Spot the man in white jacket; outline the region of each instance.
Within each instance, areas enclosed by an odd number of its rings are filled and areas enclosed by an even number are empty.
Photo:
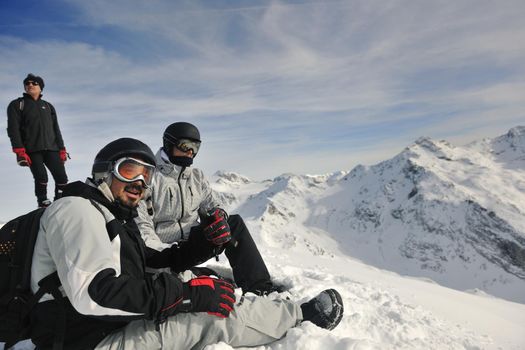
[[[238,298],[231,284],[220,279],[203,276],[184,282],[171,273],[163,272],[153,275],[146,273],[146,267],[158,268],[175,267],[184,261],[184,254],[175,246],[159,251],[145,247],[134,219],[138,203],[151,183],[155,168],[155,157],[147,145],[135,139],[123,138],[109,143],[96,156],[91,176],[85,183],[75,182],[65,187],[63,197],[50,205],[43,214],[32,260],[31,285],[34,294],[39,288],[39,282],[56,271],[62,287],[62,298],[44,295],[32,311],[31,339],[39,349],[50,349],[60,334],[63,349],[201,349],[210,344],[225,342],[235,347],[263,345],[283,337],[290,328],[303,321],[310,321],[323,328],[332,329],[341,321],[343,307],[340,295],[332,289],[321,292],[318,296],[301,305],[288,300],[273,300],[255,296]],[[202,245],[205,241],[196,236],[191,244]]]
[[[273,283],[265,263],[247,227],[239,215],[227,215],[213,195],[212,190],[202,171],[192,166],[194,159],[198,153],[201,142],[200,133],[196,126],[186,122],[177,122],[168,126],[163,135],[163,147],[156,153],[157,172],[150,190],[150,196],[139,205],[139,216],[136,220],[147,247],[160,250],[175,244],[186,253],[186,264],[180,267],[188,269],[224,252],[232,268],[235,283],[245,292],[250,292],[260,295],[268,294],[274,291],[282,291],[281,287]],[[203,236],[209,244],[198,248],[187,243],[193,236]]]

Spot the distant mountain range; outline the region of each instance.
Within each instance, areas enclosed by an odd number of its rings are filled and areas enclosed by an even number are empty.
[[[518,126],[498,138],[480,140],[465,146],[455,146],[446,141],[421,138],[394,157],[372,166],[358,166],[351,170],[318,176],[285,174],[268,181],[253,181],[236,173],[220,172],[215,174],[212,186],[229,211],[240,213],[265,243],[329,258],[334,254],[342,253],[361,260],[365,263],[405,275],[427,278],[451,288],[490,294],[523,303],[525,297],[525,127]]]

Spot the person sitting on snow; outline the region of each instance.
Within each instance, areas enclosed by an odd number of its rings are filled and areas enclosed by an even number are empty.
[[[185,265],[185,253],[177,244],[160,251],[146,247],[134,219],[137,214],[137,205],[150,185],[155,173],[156,159],[149,147],[140,141],[132,138],[121,138],[109,143],[97,153],[92,170],[92,176],[84,183],[77,181],[64,187],[64,196],[51,204],[43,214],[33,256],[31,275],[31,289],[36,293],[40,281],[56,271],[63,289],[62,296],[55,292],[56,299],[46,293],[32,311],[32,323],[31,338],[38,349],[50,349],[59,339],[63,349],[200,349],[210,344],[224,342],[234,347],[263,345],[283,337],[289,329],[304,321],[310,321],[322,328],[333,329],[342,320],[343,304],[338,291],[329,288],[302,305],[289,300],[273,300],[251,294],[239,298],[230,283],[221,279],[202,276],[184,282],[170,272],[147,273],[146,267],[159,268],[170,267],[175,270]],[[196,246],[207,243],[202,235],[189,236],[189,241]]]
[[[250,292],[260,295],[268,294],[274,291],[281,292],[283,287],[273,283],[265,263],[252,237],[240,215],[228,215],[213,196],[211,188],[202,171],[192,165],[201,145],[201,136],[196,126],[186,122],[175,122],[167,127],[163,135],[163,145],[156,154],[157,170],[148,199],[139,205],[139,216],[136,220],[147,246],[156,249],[163,249],[177,243],[180,250],[186,252],[186,269],[200,264],[224,252],[231,266],[235,282],[245,293]],[[200,246],[192,246],[192,236],[206,237],[206,241]]]

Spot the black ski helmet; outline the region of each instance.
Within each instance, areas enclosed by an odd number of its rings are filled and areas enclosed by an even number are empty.
[[[163,146],[165,151],[170,155],[172,151],[172,146],[180,139],[189,139],[195,141],[201,142],[200,137],[200,133],[197,127],[190,123],[186,122],[175,122],[168,126],[165,130],[163,136]]]
[[[121,138],[111,142],[102,148],[96,155],[92,169],[92,175],[96,178],[95,174],[106,173],[112,170],[113,163],[119,159],[127,156],[131,157],[135,156],[148,163],[156,167],[156,162],[155,157],[151,149],[145,144],[137,139],[129,138]]]

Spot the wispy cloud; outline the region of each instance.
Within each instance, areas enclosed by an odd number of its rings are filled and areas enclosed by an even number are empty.
[[[141,138],[155,148],[160,145],[160,135],[167,124],[180,120],[194,122],[202,129],[205,144],[197,162],[209,174],[218,169],[234,170],[255,178],[275,176],[283,172],[312,173],[347,170],[357,163],[370,163],[392,155],[421,135],[467,142],[478,136],[494,136],[523,121],[525,98],[525,44],[524,3],[520,1],[486,2],[463,0],[454,2],[374,1],[259,1],[251,2],[213,1],[86,1],[68,0],[63,2],[69,13],[54,21],[53,13],[40,20],[46,25],[39,26],[38,19],[18,22],[15,28],[40,29],[38,40],[0,24],[0,99],[6,103],[20,94],[22,80],[27,71],[42,74],[46,80],[45,97],[57,106],[65,138],[74,159],[68,166],[74,177],[84,177],[96,150],[113,138],[127,135]],[[2,167],[1,174],[19,187],[26,185],[11,175],[14,165],[11,155],[2,154],[9,167]],[[1,138],[0,147],[9,150],[8,140]]]

